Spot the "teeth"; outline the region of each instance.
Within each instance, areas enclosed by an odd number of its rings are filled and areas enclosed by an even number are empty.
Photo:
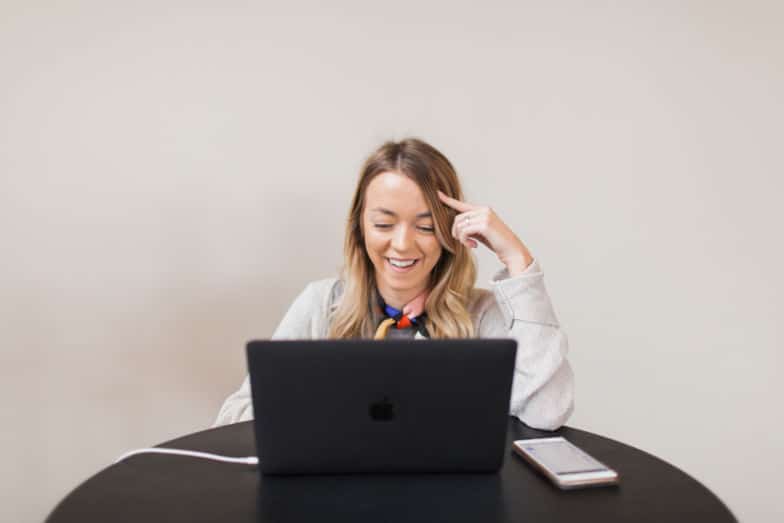
[[[389,260],[391,264],[397,267],[404,268],[410,266],[414,264],[416,260],[412,260],[404,262],[401,262],[390,258]]]

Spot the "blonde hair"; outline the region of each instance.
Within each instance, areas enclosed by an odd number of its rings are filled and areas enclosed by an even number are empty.
[[[426,326],[432,338],[462,338],[474,336],[474,326],[467,307],[476,279],[476,265],[470,250],[451,236],[451,227],[457,212],[441,202],[437,194],[437,189],[451,197],[462,200],[463,196],[455,169],[443,154],[422,140],[411,138],[396,142],[386,142],[370,155],[362,167],[348,216],[344,246],[344,264],[341,274],[343,289],[342,298],[332,307],[328,338],[372,338],[376,325],[380,318],[377,302],[378,293],[374,275],[374,267],[365,249],[362,217],[367,187],[374,177],[385,172],[396,172],[413,180],[419,187],[432,213],[436,237],[444,250],[430,274],[430,293],[425,306],[427,317]]]

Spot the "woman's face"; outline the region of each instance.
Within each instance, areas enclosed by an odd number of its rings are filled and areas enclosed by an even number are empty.
[[[418,185],[407,177],[395,172],[385,172],[373,178],[366,190],[362,221],[366,250],[375,268],[376,282],[381,294],[411,294],[410,300],[427,287],[430,273],[441,256],[442,248],[434,232],[434,224],[429,207]]]

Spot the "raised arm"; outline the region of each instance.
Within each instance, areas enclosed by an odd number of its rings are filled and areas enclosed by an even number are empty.
[[[468,248],[477,248],[480,243],[493,251],[506,268],[498,273],[492,281],[492,294],[485,292],[473,313],[480,315],[479,337],[512,337],[518,341],[517,361],[509,412],[533,428],[554,430],[563,425],[573,410],[574,375],[566,358],[568,350],[567,340],[557,321],[544,284],[541,268],[522,241],[490,207],[472,204],[455,199],[439,192],[441,202],[458,212],[452,224],[452,235]]]
[[[566,423],[574,408],[574,374],[567,359],[568,347],[567,337],[559,325],[544,284],[543,274],[538,263],[535,259],[520,275],[511,278],[505,268],[493,277],[491,293],[485,292],[478,305],[480,315],[478,334],[483,338],[511,337],[517,340],[518,346],[509,412],[531,427],[546,430],[555,430]]]

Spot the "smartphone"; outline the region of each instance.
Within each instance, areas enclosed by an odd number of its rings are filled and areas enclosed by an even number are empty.
[[[618,473],[592,457],[582,450],[562,437],[550,437],[533,439],[517,440],[513,442],[513,450],[546,476],[561,489],[571,489],[585,487],[617,484],[619,480]]]

